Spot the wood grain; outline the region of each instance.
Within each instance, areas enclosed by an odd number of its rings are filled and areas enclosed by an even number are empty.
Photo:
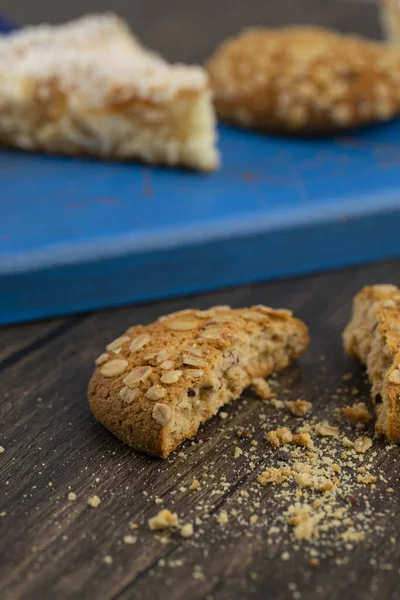
[[[202,439],[183,445],[184,457],[176,453],[164,463],[134,452],[115,439],[93,420],[86,401],[86,387],[95,359],[106,343],[132,324],[149,322],[161,314],[192,306],[203,308],[214,304],[249,305],[259,303],[290,307],[309,324],[312,340],[310,351],[299,363],[279,377],[293,396],[312,400],[317,417],[332,414],[332,394],[350,370],[365,402],[369,398],[362,368],[343,354],[340,334],[348,318],[353,294],[365,284],[384,282],[400,283],[400,261],[292,280],[255,285],[210,294],[0,330],[0,443],[6,450],[0,456],[0,513],[7,512],[0,520],[0,599],[5,600],[89,599],[192,600],[293,599],[294,590],[309,600],[396,600],[398,596],[400,550],[389,540],[396,532],[400,511],[400,489],[398,478],[399,449],[387,451],[381,442],[375,461],[394,488],[393,495],[378,494],[373,503],[382,530],[349,553],[349,563],[340,567],[330,555],[314,570],[300,549],[289,561],[281,560],[282,546],[267,546],[267,528],[282,507],[274,503],[271,488],[264,488],[261,503],[267,514],[252,532],[234,523],[224,531],[216,527],[215,514],[237,502],[262,468],[273,460],[272,453],[262,442],[263,432],[259,426],[260,404],[250,393],[229,408],[226,422],[216,418],[202,428]],[[373,4],[312,0],[282,0],[274,2],[224,0],[200,2],[148,0],[114,0],[112,8],[127,17],[144,41],[173,60],[203,60],[221,39],[248,24],[261,23],[313,22],[376,36],[380,35]],[[41,0],[3,0],[0,7],[21,22],[60,21],[89,11],[109,9],[111,4],[102,0],[71,0],[65,4]],[[204,521],[201,539],[183,540],[175,534],[165,546],[146,528],[146,520],[160,509],[154,502],[155,495],[164,499],[164,504],[177,511],[183,520],[192,520],[202,498],[211,503],[209,519]],[[231,460],[236,426],[254,427],[254,439],[259,441],[256,464],[251,470],[247,460]],[[202,476],[205,465],[216,478],[205,480],[197,493],[179,493],[179,488]],[[139,524],[138,541],[130,547],[121,541],[130,532],[129,521]],[[225,493],[212,495],[221,474],[230,482]],[[96,492],[103,502],[96,510],[87,507],[87,498]],[[184,561],[180,567],[159,567],[159,559]],[[195,564],[201,565],[205,580],[193,579]],[[70,489],[78,495],[75,503],[66,500]],[[379,514],[383,506],[390,505],[390,516]],[[112,555],[113,565],[104,565],[103,556]],[[347,404],[352,398],[344,393],[339,405]],[[251,442],[245,440],[240,443],[245,450]],[[272,409],[263,408],[268,419]]]
[[[0,568],[0,598],[130,598],[159,599],[167,595],[173,599],[212,597],[216,600],[236,598],[293,598],[287,584],[290,580],[306,598],[342,598],[396,598],[397,568],[390,571],[367,567],[369,559],[378,556],[395,566],[400,554],[390,542],[391,524],[381,520],[385,533],[356,548],[345,567],[337,567],[331,557],[322,562],[319,568],[312,570],[300,552],[292,563],[280,560],[282,547],[269,548],[266,543],[268,524],[280,507],[271,502],[271,488],[265,488],[262,502],[270,515],[249,539],[244,528],[235,524],[222,535],[216,529],[215,514],[223,508],[228,508],[255,478],[261,467],[271,461],[272,453],[262,443],[263,431],[257,426],[260,403],[247,393],[243,400],[230,407],[228,421],[215,418],[201,429],[206,441],[183,445],[184,458],[176,454],[165,463],[133,452],[105,431],[92,417],[86,402],[86,386],[93,367],[93,360],[107,342],[131,324],[150,321],[160,314],[188,306],[205,307],[214,304],[248,305],[262,302],[272,305],[290,307],[309,324],[312,338],[311,350],[298,365],[281,375],[294,396],[311,400],[319,417],[332,413],[330,397],[348,370],[355,372],[355,382],[368,393],[360,366],[351,362],[342,351],[340,333],[349,315],[352,295],[364,284],[380,281],[399,283],[399,262],[395,262],[306,278],[245,287],[186,299],[92,314],[3,370],[0,397],[0,443],[7,449],[1,456],[0,510],[8,513],[0,521],[2,557]],[[151,496],[165,498],[165,505],[177,511],[182,518],[191,521],[200,500],[211,496],[214,486],[212,479],[202,483],[201,491],[189,494],[176,491],[203,473],[203,466],[209,466],[217,479],[224,473],[230,484],[224,495],[212,497],[210,517],[203,525],[202,543],[173,536],[169,544],[163,546],[146,527],[147,519],[159,510]],[[261,444],[255,469],[249,469],[247,460],[232,463],[234,433],[236,426],[255,427],[254,438]],[[392,449],[389,460],[383,448],[375,460],[392,482],[400,451]],[[131,547],[121,543],[131,521],[139,524],[138,542]],[[163,568],[156,566],[161,558],[185,560],[180,568]],[[399,487],[391,498],[392,519],[400,516]],[[85,502],[95,492],[103,500],[99,508],[90,510]],[[193,580],[193,565],[202,565],[205,581]],[[74,504],[66,499],[71,489],[79,496]],[[101,560],[110,553],[114,563],[107,567]],[[320,355],[327,356],[326,365],[321,366]],[[349,401],[348,397],[341,398],[341,405]]]

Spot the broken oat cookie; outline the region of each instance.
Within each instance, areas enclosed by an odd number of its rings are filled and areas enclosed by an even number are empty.
[[[376,434],[384,435],[391,443],[400,443],[400,291],[395,285],[377,285],[370,287],[366,287],[354,298],[353,313],[352,318],[344,332],[344,344],[347,352],[365,363],[372,386],[372,397],[374,402],[377,419],[376,426]]]
[[[220,407],[237,398],[257,378],[264,377],[284,368],[306,350],[309,342],[308,331],[304,323],[292,317],[292,312],[285,310],[277,310],[259,305],[248,309],[233,310],[228,307],[215,307],[209,310],[186,310],[163,317],[146,326],[140,325],[133,327],[108,345],[105,352],[96,360],[97,367],[89,385],[89,402],[95,417],[115,435],[136,449],[156,456],[165,457],[183,441],[195,435],[200,425],[217,413]]]

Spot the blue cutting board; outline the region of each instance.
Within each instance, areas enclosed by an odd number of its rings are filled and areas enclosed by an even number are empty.
[[[0,324],[9,323],[205,290],[400,256],[400,120],[339,139],[319,140],[299,140],[281,139],[225,127],[220,127],[220,147],[223,159],[222,170],[208,175],[139,165],[25,154],[21,152],[0,151]],[[11,24],[0,19],[0,31],[11,29]]]
[[[225,127],[220,128],[220,146],[224,165],[219,172],[205,174],[133,164],[37,155],[8,151],[0,151],[0,324],[153,299],[268,279],[309,273],[314,271],[400,256],[400,120],[342,138],[326,140],[299,140],[281,139]]]

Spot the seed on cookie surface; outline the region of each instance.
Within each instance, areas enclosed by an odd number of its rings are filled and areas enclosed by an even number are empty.
[[[132,402],[137,398],[138,394],[138,388],[133,389],[126,387],[124,387],[120,390],[119,395],[122,401],[126,404],[128,404]]]
[[[172,330],[175,331],[186,331],[191,330],[196,328],[200,325],[199,324],[198,320],[192,319],[175,319],[168,323],[167,322],[167,327]]]
[[[171,370],[173,371],[169,371],[162,375],[161,380],[161,382],[166,384],[170,384],[174,383],[178,381],[182,375],[182,371],[180,370]]]
[[[201,333],[200,338],[201,339],[213,340],[218,341],[223,341],[223,339],[221,336],[220,332],[211,330],[206,330]]]
[[[198,378],[203,376],[204,375],[204,371],[200,369],[187,369],[185,372],[185,376],[192,378]]]
[[[160,368],[164,370],[169,370],[173,369],[174,365],[174,361],[170,360],[167,360],[162,363],[161,362]]]
[[[142,366],[134,369],[125,377],[123,381],[126,386],[133,388],[138,387],[140,383],[146,380],[152,372],[152,367],[148,366]]]
[[[115,359],[105,363],[100,370],[101,374],[106,377],[113,377],[118,375],[124,372],[128,365],[128,361],[121,359]]]
[[[170,355],[166,350],[162,350],[156,354],[156,359],[158,363],[161,363],[168,359]]]
[[[152,412],[152,416],[154,420],[162,426],[166,426],[171,420],[172,412],[170,408],[164,404],[156,403],[153,408]]]
[[[98,366],[105,363],[109,358],[109,354],[107,353],[103,353],[95,360],[95,364]]]
[[[117,338],[106,346],[107,350],[111,351],[115,353],[119,353],[123,344],[131,340],[129,336],[122,336],[118,338]]]
[[[392,371],[389,376],[389,381],[396,384],[400,384],[400,371],[399,369],[395,369],[397,370]]]
[[[194,355],[195,356],[200,357],[202,356],[202,352],[201,348],[192,347],[188,349],[187,352]]]
[[[129,351],[133,352],[140,349],[150,342],[151,338],[151,336],[147,334],[143,334],[134,338],[131,343],[129,347]]]
[[[203,319],[212,317],[215,315],[215,311],[210,309],[211,310],[206,310],[196,311],[195,314],[196,317],[201,318]]]
[[[165,388],[158,384],[155,384],[148,389],[145,395],[151,400],[158,400],[164,398],[166,394],[167,393]]]
[[[188,355],[184,355],[182,360],[183,364],[191,366],[201,367],[205,365],[205,363],[203,359],[193,356]]]

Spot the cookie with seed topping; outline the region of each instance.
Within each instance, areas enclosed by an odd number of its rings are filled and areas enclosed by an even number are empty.
[[[183,441],[195,435],[200,425],[216,414],[221,406],[239,397],[242,392],[253,380],[284,368],[306,350],[309,341],[307,327],[287,310],[276,310],[261,305],[246,309],[231,309],[227,307],[214,307],[208,310],[187,310],[165,316],[146,326],[140,325],[132,327],[108,345],[96,361],[96,369],[89,384],[88,397],[93,414],[106,428],[135,449],[164,458]]]
[[[377,285],[370,287],[365,287],[354,297],[353,312],[352,317],[343,335],[345,348],[349,354],[358,358],[366,365],[369,378],[372,385],[371,391],[376,413],[376,434],[385,436],[391,443],[400,443],[400,291],[395,285]]]
[[[385,45],[363,39],[359,37],[342,35],[323,28],[294,26],[280,29],[257,28],[249,30],[223,43],[210,60],[208,69],[218,114],[223,120],[247,127],[282,133],[315,134],[326,134],[393,118],[400,113],[400,55]]]

